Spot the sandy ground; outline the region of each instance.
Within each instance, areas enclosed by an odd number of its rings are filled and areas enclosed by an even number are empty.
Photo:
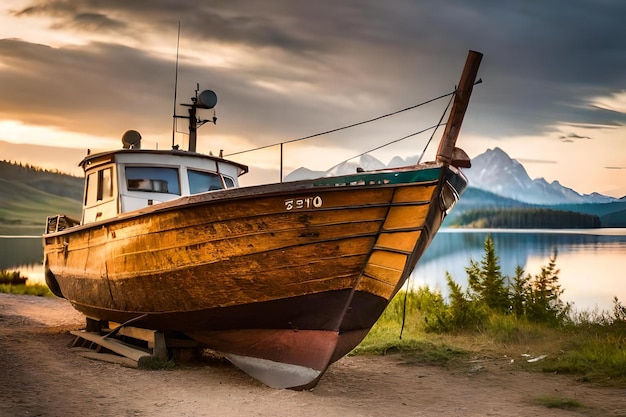
[[[63,299],[0,294],[0,416],[310,416],[551,416],[626,416],[626,389],[608,388],[579,383],[566,376],[526,372],[511,364],[508,358],[491,359],[449,369],[438,366],[408,363],[399,356],[369,357],[346,357],[332,366],[315,389],[303,392],[270,389],[252,379],[229,364],[218,360],[205,361],[168,370],[151,371],[125,367],[118,364],[94,360],[81,356],[80,349],[68,347],[74,338],[67,331],[84,327],[84,319]],[[550,409],[532,402],[540,397],[575,399],[584,406],[573,410]]]

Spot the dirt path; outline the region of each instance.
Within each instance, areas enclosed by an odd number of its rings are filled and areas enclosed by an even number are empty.
[[[226,363],[215,361],[167,370],[152,371],[129,368],[120,365],[87,359],[67,346],[74,339],[67,331],[83,327],[84,320],[65,300],[0,294],[0,416],[240,416],[465,416],[626,416],[626,390],[580,384],[567,377],[524,372],[512,366],[503,358],[452,370],[435,366],[407,364],[398,356],[374,357],[347,357],[334,364],[314,390],[302,392],[267,388]],[[584,406],[573,410],[550,409],[532,402],[539,397],[576,399]]]

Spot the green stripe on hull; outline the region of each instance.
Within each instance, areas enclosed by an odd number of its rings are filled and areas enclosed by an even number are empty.
[[[439,166],[434,168],[415,170],[416,171],[390,172],[360,173],[359,174],[328,178],[322,178],[315,181],[314,186],[332,186],[357,185],[361,184],[365,185],[386,184],[398,184],[428,182],[439,180],[440,170]]]

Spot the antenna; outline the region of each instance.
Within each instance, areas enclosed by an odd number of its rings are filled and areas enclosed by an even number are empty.
[[[179,59],[179,47],[180,39],[181,25],[179,20],[178,25],[177,47],[176,50],[176,59],[175,80],[174,93],[173,112],[173,116],[172,139],[172,149],[174,149],[175,143],[176,119],[176,114],[177,92],[178,75]]]

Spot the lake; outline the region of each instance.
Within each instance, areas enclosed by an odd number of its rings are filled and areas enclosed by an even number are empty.
[[[442,229],[438,233],[411,276],[409,284],[415,287],[427,285],[432,289],[437,288],[447,295],[445,276],[447,270],[458,283],[465,285],[466,281],[465,267],[469,265],[470,258],[480,262],[484,252],[483,245],[488,233],[492,236],[503,274],[513,276],[518,265],[532,275],[540,273],[541,267],[547,265],[550,255],[557,251],[557,266],[560,270],[559,281],[564,291],[563,300],[572,302],[577,310],[612,309],[614,296],[626,303],[626,229],[544,230],[492,230]],[[0,236],[0,269],[18,270],[32,282],[44,282],[42,262],[43,254],[41,237]]]
[[[521,266],[533,276],[541,272],[541,267],[548,265],[549,257],[557,250],[556,266],[561,271],[558,275],[561,288],[565,290],[562,296],[564,301],[572,302],[577,310],[592,310],[597,307],[602,310],[611,310],[613,305],[613,297],[617,296],[622,303],[626,302],[626,229],[540,230],[503,230],[441,229],[427,250],[412,274],[410,285],[415,287],[427,285],[431,288],[437,288],[447,295],[446,271],[450,273],[455,281],[466,286],[467,281],[465,267],[469,266],[469,258],[480,262],[484,254],[484,242],[488,234],[491,234],[503,274],[513,277],[517,266]]]

